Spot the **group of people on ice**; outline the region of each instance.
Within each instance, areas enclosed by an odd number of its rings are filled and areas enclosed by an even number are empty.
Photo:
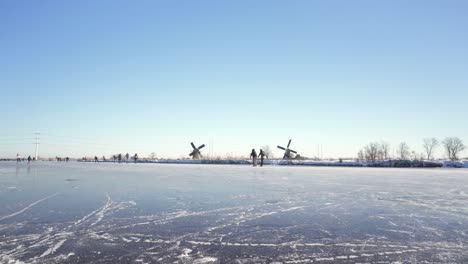
[[[16,159],[17,163],[24,161],[25,161],[25,158],[21,158],[20,154],[18,153],[17,152]],[[32,156],[28,156],[27,160],[29,164],[33,159],[30,157]]]
[[[118,161],[118,163],[121,163],[123,158],[122,154],[120,153],[117,155],[113,155],[112,157],[114,162]],[[135,153],[132,157],[132,158],[136,164],[139,158],[137,153]],[[125,159],[128,164],[128,160],[129,162],[130,156],[128,152],[125,156]],[[97,162],[97,157],[95,157],[95,161]]]
[[[252,151],[250,155],[250,157],[252,160],[252,164],[253,166],[257,166],[257,158],[260,158],[260,165],[262,168],[264,161],[265,156],[268,160],[268,157],[262,149],[260,149],[260,151],[258,155],[257,154],[255,150],[256,149],[252,149]]]
[[[68,157],[63,158],[61,157],[56,156],[57,163],[58,162],[64,161],[69,162],[70,158]]]

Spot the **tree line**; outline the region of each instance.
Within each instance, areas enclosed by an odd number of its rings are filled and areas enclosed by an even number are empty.
[[[393,158],[401,160],[425,160],[423,159],[434,160],[434,156],[435,152],[439,147],[443,148],[444,152],[451,161],[459,160],[459,155],[466,147],[461,139],[457,137],[448,137],[440,141],[435,138],[425,138],[422,143],[423,153],[417,153],[416,151],[412,151],[406,142],[401,142],[397,147],[396,152],[397,156]],[[357,157],[358,161],[368,161],[373,162],[387,160],[391,159],[390,150],[390,146],[387,142],[384,141],[380,142],[371,142],[358,152]]]

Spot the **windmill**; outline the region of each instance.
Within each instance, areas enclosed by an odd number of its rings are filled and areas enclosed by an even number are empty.
[[[297,153],[297,152],[289,148],[289,147],[291,143],[291,138],[288,143],[286,148],[280,146],[276,146],[280,149],[284,150],[285,152],[283,158],[284,159],[290,159],[294,158],[294,155],[290,153],[298,154]]]
[[[201,159],[202,157],[201,153],[200,152],[201,149],[205,147],[205,145],[204,144],[200,145],[197,149],[193,142],[191,142],[191,147],[192,145],[193,150],[189,155],[190,157],[191,155],[193,159]]]

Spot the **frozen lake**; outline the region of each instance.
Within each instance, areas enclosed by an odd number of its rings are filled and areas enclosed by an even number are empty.
[[[266,167],[203,165],[111,164],[38,162],[31,165],[0,161],[0,263],[310,263],[468,263],[468,169],[395,169],[300,167]]]

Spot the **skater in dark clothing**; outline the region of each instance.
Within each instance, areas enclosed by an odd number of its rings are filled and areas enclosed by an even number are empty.
[[[138,157],[137,153],[136,152],[133,158],[135,163],[137,163]]]
[[[121,163],[122,159],[122,154],[119,153],[118,156],[118,163]]]
[[[21,158],[18,152],[16,156],[17,163],[21,162]]]
[[[98,162],[98,157],[96,155],[94,158],[95,163],[96,162]]]
[[[125,156],[126,160],[126,163],[128,163],[129,159],[129,154],[128,152]]]
[[[32,160],[31,156],[28,156],[27,161],[28,159],[28,163],[30,163]]]
[[[261,168],[263,165],[265,155],[268,160],[268,156],[264,153],[262,149],[261,148],[258,156],[260,157],[260,164]]]
[[[250,155],[251,159],[252,157],[252,162],[253,166],[256,166],[257,164],[257,154],[255,150],[256,149],[252,149],[252,151]]]

